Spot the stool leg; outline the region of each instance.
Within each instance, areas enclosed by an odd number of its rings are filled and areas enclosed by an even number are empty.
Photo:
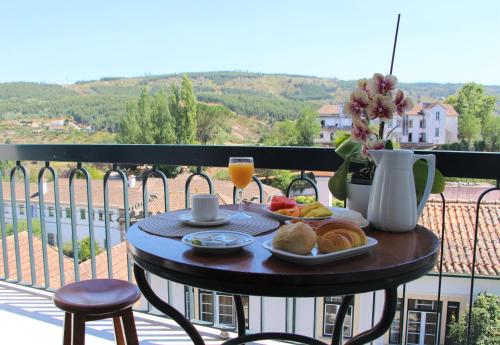
[[[126,345],[124,335],[123,325],[122,322],[121,317],[114,317],[113,320],[115,335],[115,341],[117,345]]]
[[[83,315],[76,314],[72,314],[72,327],[73,331],[72,332],[72,341],[71,345],[84,345],[85,343],[85,319]]]
[[[67,312],[65,314],[63,328],[63,345],[71,345],[72,329],[72,314]]]
[[[138,338],[135,325],[132,307],[128,307],[130,308],[125,309],[121,317],[122,319],[125,336],[127,345],[139,345]]]

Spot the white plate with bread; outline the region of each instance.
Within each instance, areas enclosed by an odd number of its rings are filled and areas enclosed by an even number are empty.
[[[266,249],[279,258],[286,261],[302,265],[314,265],[327,263],[347,258],[363,254],[370,251],[378,243],[376,239],[367,236],[367,244],[357,247],[329,253],[320,253],[316,246],[311,250],[310,254],[302,255],[292,253],[282,250],[274,248],[272,244],[272,240],[265,241],[262,245]]]
[[[369,251],[378,243],[376,239],[366,236],[363,230],[355,223],[351,221],[330,219],[322,221],[315,231],[309,224],[302,222],[285,224],[277,230],[272,240],[265,241],[262,246],[278,258],[291,262],[303,265],[312,265],[325,263],[343,259],[365,253]]]

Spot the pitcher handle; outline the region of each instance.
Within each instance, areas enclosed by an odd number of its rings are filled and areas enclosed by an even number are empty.
[[[428,169],[427,180],[425,188],[421,199],[417,208],[417,217],[420,217],[423,211],[423,209],[432,189],[434,179],[435,171],[435,155],[431,154],[422,155],[418,154],[414,154],[413,164],[418,160],[422,159],[428,162]]]

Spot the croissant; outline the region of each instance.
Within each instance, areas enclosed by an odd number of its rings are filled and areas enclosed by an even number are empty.
[[[317,237],[318,250],[324,253],[328,253],[348,249],[352,247],[350,242],[348,238],[341,234],[332,232],[329,232],[320,237]]]
[[[318,226],[316,233],[319,236],[334,229],[345,229],[357,231],[358,230],[364,233],[357,224],[354,223],[350,221],[342,219],[329,219],[322,221]]]

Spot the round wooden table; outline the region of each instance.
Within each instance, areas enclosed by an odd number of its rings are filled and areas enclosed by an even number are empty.
[[[389,233],[368,229],[366,234],[378,240],[378,244],[370,253],[336,262],[312,266],[301,266],[283,261],[272,256],[261,244],[266,240],[272,238],[273,231],[256,237],[254,242],[239,252],[225,255],[209,255],[196,252],[183,243],[179,239],[156,236],[143,231],[136,224],[127,231],[127,245],[134,262],[134,272],[137,283],[145,298],[155,307],[174,319],[188,334],[195,344],[205,344],[194,326],[182,314],[162,300],[153,292],[146,278],[145,271],[185,285],[229,293],[234,295],[238,326],[238,337],[225,342],[228,345],[267,339],[296,341],[308,344],[325,344],[319,340],[302,335],[273,332],[269,332],[245,335],[243,306],[240,295],[274,296],[279,297],[300,297],[345,296],[338,312],[331,344],[340,344],[343,322],[354,294],[379,290],[385,290],[385,300],[383,314],[378,323],[371,329],[355,336],[346,343],[350,345],[365,344],[383,335],[389,328],[395,315],[397,302],[397,287],[401,284],[417,279],[433,268],[437,260],[439,249],[439,239],[429,230],[420,226],[408,233]],[[260,205],[246,205],[247,211],[262,212]],[[227,206],[230,210],[235,206]]]

